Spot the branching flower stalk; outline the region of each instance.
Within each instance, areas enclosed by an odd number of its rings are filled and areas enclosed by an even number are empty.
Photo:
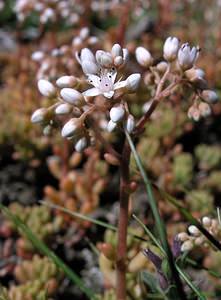
[[[123,152],[118,153],[113,147],[106,136],[112,133],[117,129],[136,138],[142,133],[148,121],[152,116],[161,101],[169,101],[172,93],[182,93],[180,87],[184,86],[188,88],[193,96],[191,105],[188,111],[188,116],[196,121],[203,117],[208,116],[211,112],[210,104],[218,100],[217,94],[213,91],[208,89],[204,71],[194,66],[199,54],[199,47],[191,47],[186,43],[180,46],[179,39],[170,36],[165,42],[163,52],[164,60],[156,65],[150,52],[143,47],[136,47],[135,56],[138,63],[145,70],[144,77],[144,82],[148,88],[152,90],[152,98],[145,104],[149,107],[136,123],[134,116],[130,112],[130,107],[127,101],[129,94],[136,93],[139,88],[141,77],[139,73],[132,74],[125,79],[125,69],[128,61],[129,51],[118,44],[114,44],[111,51],[98,50],[95,55],[90,49],[84,48],[80,51],[76,51],[75,58],[80,65],[86,78],[67,75],[58,78],[56,82],[57,87],[46,78],[41,78],[38,82],[38,87],[41,94],[53,103],[49,108],[40,108],[34,112],[31,119],[33,123],[38,123],[42,125],[44,134],[50,134],[57,127],[62,126],[61,135],[72,143],[77,152],[82,152],[88,147],[93,147],[98,141],[105,150],[104,159],[110,164],[119,166],[120,172],[120,188],[117,255],[116,262],[116,272],[117,276],[115,284],[117,300],[126,300],[127,290],[126,274],[127,270],[127,233],[129,213],[129,196],[136,188],[136,182],[130,181],[129,167],[131,150],[128,139],[124,138]],[[172,268],[173,280],[178,283],[177,294],[185,298],[181,287],[179,288],[179,277],[173,267],[173,257],[169,254],[168,259]],[[162,242],[165,236],[163,227],[159,223],[157,228],[161,227],[160,238]],[[171,253],[168,243],[164,241],[162,244],[165,248],[166,253]],[[151,208],[159,214],[155,206]]]

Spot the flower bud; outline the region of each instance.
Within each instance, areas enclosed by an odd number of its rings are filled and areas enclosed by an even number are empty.
[[[138,63],[142,66],[145,67],[150,67],[153,63],[153,59],[149,51],[143,47],[137,47],[135,53],[136,58]]]
[[[200,117],[200,112],[198,108],[199,107],[197,107],[193,105],[193,106],[190,107],[187,114],[189,118],[194,120],[195,121],[199,121]]]
[[[93,53],[90,49],[86,48],[83,48],[81,51],[80,58],[81,62],[85,61],[85,60],[90,62],[94,62],[95,64],[95,58]]]
[[[87,27],[83,27],[80,31],[79,35],[84,41],[89,35],[89,28]]]
[[[161,62],[156,65],[157,70],[161,73],[165,73],[166,69],[167,71],[168,63],[164,61]]]
[[[115,123],[119,122],[120,121],[121,121],[124,116],[125,112],[125,110],[123,106],[124,105],[117,105],[113,107],[112,107],[110,111],[110,119]]]
[[[126,80],[126,87],[129,92],[135,92],[133,91],[137,90],[138,87],[141,79],[141,75],[137,73],[130,75]]]
[[[177,235],[178,241],[179,239],[182,243],[183,242],[189,239],[189,235],[185,232],[182,232]]]
[[[182,244],[181,249],[182,252],[189,251],[193,249],[193,245],[192,241],[188,240],[186,241]]]
[[[193,67],[193,65],[198,57],[199,49],[198,47],[192,47],[192,50],[188,43],[186,43],[182,45],[178,52],[178,62],[180,66],[184,71],[189,69]]]
[[[135,125],[135,121],[133,116],[131,115],[130,114],[127,118],[125,126],[125,129],[129,132],[127,133],[132,133],[133,129],[134,131]]]
[[[41,94],[46,97],[50,97],[54,96],[56,91],[55,88],[52,83],[47,80],[43,79],[40,79],[38,82],[38,88]]]
[[[123,55],[123,51],[120,45],[118,44],[114,44],[112,48],[111,53],[114,58],[118,56],[122,57]]]
[[[210,218],[206,216],[202,218],[202,222],[203,226],[208,227],[210,227],[212,223],[212,222],[211,218]]]
[[[44,121],[47,111],[47,109],[45,108],[40,108],[35,111],[34,112],[31,117],[31,122],[34,123],[40,123]]]
[[[113,131],[116,127],[117,125],[117,123],[116,123],[111,120],[110,120],[107,125],[107,128],[106,128],[109,133]]]
[[[56,84],[59,88],[72,87],[76,86],[77,83],[77,79],[73,76],[63,76],[59,78],[58,78],[56,82]]]
[[[98,72],[98,68],[97,64],[92,61],[86,60],[84,60],[81,65],[82,67],[83,72],[87,75],[88,74],[96,74]]]
[[[205,102],[201,102],[198,107],[200,112],[201,116],[206,117],[210,115],[211,115],[211,110],[210,106],[206,103]]]
[[[84,104],[84,98],[82,94],[76,90],[71,88],[63,88],[60,92],[61,96],[63,99],[65,101],[71,104],[78,106],[80,106]]]
[[[119,66],[123,64],[124,63],[123,58],[122,56],[116,56],[114,59],[114,65],[118,67]]]
[[[80,140],[79,139],[75,145],[75,150],[78,152],[82,152],[88,145],[88,141],[86,137],[82,137]]]
[[[197,237],[194,241],[195,245],[199,246],[203,244],[205,241],[204,236],[201,236]]]
[[[99,64],[104,67],[110,67],[113,63],[113,59],[111,55],[107,52],[100,50],[99,49],[96,53],[96,59]]]
[[[45,126],[43,130],[43,135],[48,136],[51,134],[53,127],[49,124],[50,125]]]
[[[81,123],[78,118],[74,118],[70,119],[67,123],[66,122],[62,129],[61,133],[62,137],[68,138],[66,137],[72,137],[72,136],[80,133],[82,129]]]
[[[196,226],[192,225],[188,227],[188,232],[189,230],[190,234],[196,237],[200,235],[200,231],[199,230]]]
[[[110,164],[115,166],[119,166],[120,164],[120,162],[118,158],[115,158],[117,157],[109,153],[105,153],[104,155],[104,159]]]
[[[165,42],[164,44],[163,51],[163,55],[166,60],[172,62],[170,61],[174,61],[176,59],[179,46],[179,40],[175,37],[168,37]]]
[[[202,80],[205,76],[205,72],[202,69],[198,68],[192,68],[190,69],[186,71],[185,70],[185,75],[187,78],[188,79],[191,81],[195,81],[197,79],[202,78]]]
[[[210,103],[215,103],[217,102],[219,98],[216,92],[212,90],[203,90],[201,94],[201,97],[206,101]]]
[[[128,49],[124,48],[123,49],[123,59],[125,64],[129,59],[129,53]]]
[[[64,115],[70,113],[72,110],[72,106],[66,103],[62,104],[60,104],[60,105],[56,107],[55,111],[56,115]]]
[[[32,55],[31,57],[33,61],[39,62],[40,61],[44,58],[45,55],[44,52],[40,51],[35,51]]]

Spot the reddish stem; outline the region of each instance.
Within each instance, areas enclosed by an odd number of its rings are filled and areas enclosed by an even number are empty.
[[[126,262],[127,252],[127,234],[128,222],[129,200],[129,194],[126,188],[128,184],[129,180],[129,164],[131,151],[127,140],[125,140],[120,167],[120,210],[119,214],[118,233],[117,259],[116,267],[117,269],[117,283],[116,290],[117,300],[126,300],[126,272],[127,266]]]

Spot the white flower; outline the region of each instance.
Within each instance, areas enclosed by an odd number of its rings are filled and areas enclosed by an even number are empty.
[[[116,80],[117,73],[115,69],[111,70],[111,71],[107,69],[102,69],[101,72],[100,76],[99,76],[92,74],[88,75],[88,79],[89,83],[93,85],[95,87],[85,91],[83,94],[86,97],[93,97],[95,96],[102,95],[109,99],[113,97],[114,93],[114,91],[118,89],[126,86],[127,82],[125,81],[119,81],[115,83],[115,78]]]
[[[119,122],[120,121],[121,121],[124,116],[125,112],[125,110],[122,104],[118,104],[111,108],[110,113],[110,119],[115,123]]]
[[[175,37],[168,37],[165,42],[164,44],[163,51],[164,58],[169,61],[172,61],[176,59],[177,54],[179,46],[179,40]]]
[[[149,51],[143,47],[137,47],[135,53],[136,58],[138,63],[142,66],[144,67],[148,67],[152,65],[153,61],[153,59]]]
[[[55,88],[52,83],[47,80],[43,79],[40,79],[38,82],[38,88],[40,92],[43,96],[50,97],[54,95],[56,90],[55,89]]]
[[[180,66],[183,70],[185,70],[189,69],[193,67],[193,65],[198,57],[199,49],[198,47],[192,47],[192,49],[188,43],[186,43],[182,45],[178,52],[178,62]]]

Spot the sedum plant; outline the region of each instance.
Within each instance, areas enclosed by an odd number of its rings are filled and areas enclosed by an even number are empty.
[[[120,186],[118,228],[118,235],[114,267],[116,268],[116,279],[112,284],[116,291],[116,300],[125,300],[127,287],[126,273],[129,267],[127,259],[127,232],[129,213],[129,195],[135,191],[137,184],[131,177],[129,168],[131,149],[133,150],[132,139],[139,139],[150,119],[155,115],[154,122],[158,122],[156,108],[163,102],[170,102],[172,106],[175,94],[181,106],[185,100],[188,118],[196,121],[211,114],[211,105],[219,99],[215,91],[209,89],[204,71],[195,65],[200,52],[199,47],[191,47],[187,42],[181,45],[177,37],[168,37],[165,42],[163,48],[163,61],[156,63],[151,53],[144,47],[138,46],[133,54],[144,77],[138,72],[127,74],[130,68],[129,51],[118,44],[114,44],[110,50],[97,50],[95,54],[89,48],[84,48],[80,51],[76,51],[75,57],[82,69],[83,77],[78,74],[66,75],[59,78],[55,83],[42,78],[38,82],[38,88],[41,94],[50,101],[50,106],[37,109],[30,118],[33,123],[38,123],[42,126],[44,135],[49,135],[55,129],[61,126],[61,136],[69,140],[76,152],[84,152],[86,148],[95,147],[99,144],[104,148],[104,159],[111,165],[120,166]],[[178,182],[185,185],[192,176],[191,161],[188,155],[184,153],[179,157],[175,158],[173,171]],[[172,275],[171,282],[177,284],[173,292],[173,296],[185,299],[185,295],[167,242],[163,242]],[[147,94],[145,113],[137,120],[131,110],[131,102],[138,97],[141,92]],[[122,135],[121,150],[115,149],[109,137],[116,134]],[[160,232],[161,241],[165,233],[158,215],[157,225]],[[185,172],[179,170],[179,160],[185,165]],[[151,209],[156,217],[157,207],[152,203]],[[148,187],[149,199],[152,193]],[[182,99],[188,95],[189,100]],[[135,161],[140,166],[139,159]]]

